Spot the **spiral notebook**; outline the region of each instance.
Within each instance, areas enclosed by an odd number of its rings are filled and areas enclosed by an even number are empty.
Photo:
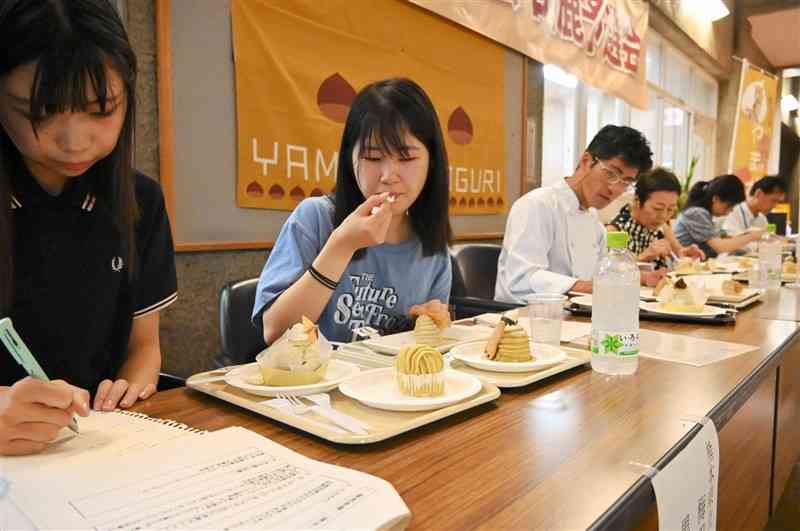
[[[29,456],[3,458],[0,462],[0,473],[11,482],[15,481],[18,475],[35,468],[50,466],[74,466],[78,463],[85,460],[95,461],[106,456],[122,456],[155,447],[167,441],[204,433],[174,421],[158,419],[136,412],[118,410],[110,412],[91,411],[89,417],[80,419],[81,432],[77,435],[65,428],[61,432],[58,438],[41,453]]]
[[[51,529],[164,529],[404,529],[410,520],[410,511],[390,483],[374,476],[309,459],[242,427],[233,427],[213,432],[198,432],[183,425],[128,412],[92,414],[81,422],[81,435],[59,440],[42,455],[2,459],[10,485],[7,494],[17,515],[5,525],[28,520],[28,528]]]

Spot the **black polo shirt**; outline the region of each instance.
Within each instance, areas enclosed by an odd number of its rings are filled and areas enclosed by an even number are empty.
[[[173,244],[163,196],[158,183],[140,173],[135,173],[135,188],[140,214],[136,227],[137,260],[131,281],[119,232],[116,228],[108,202],[94,193],[89,173],[69,181],[59,196],[48,195],[24,167],[14,176],[11,206],[15,232],[14,293],[11,309],[11,317],[15,327],[51,379],[62,379],[93,392],[102,379],[114,378],[125,359],[133,320],[164,308],[175,300],[177,287]],[[4,351],[0,357],[0,385],[11,385],[27,373]]]

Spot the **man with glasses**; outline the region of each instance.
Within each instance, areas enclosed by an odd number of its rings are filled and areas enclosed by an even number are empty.
[[[635,184],[639,174],[652,168],[652,153],[645,137],[638,131],[629,127],[608,125],[600,130],[583,153],[573,174],[554,185],[536,189],[519,198],[512,207],[508,217],[502,249],[499,260],[495,296],[496,300],[510,302],[524,302],[531,293],[564,293],[571,291],[591,293],[594,268],[605,248],[606,232],[595,210],[603,208]],[[642,283],[654,286],[663,275],[664,271],[642,272]]]

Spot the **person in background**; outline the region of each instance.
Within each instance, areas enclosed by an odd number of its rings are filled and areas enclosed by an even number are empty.
[[[107,411],[131,406],[155,393],[160,371],[159,312],[176,299],[177,285],[171,231],[159,183],[134,170],[133,159],[137,63],[123,24],[109,0],[0,0],[0,145],[0,318],[8,316],[53,383],[31,379],[6,350],[0,353],[0,454],[26,454],[44,450],[75,413],[87,416],[91,391],[94,409]]]
[[[709,257],[713,258],[722,253],[735,252],[760,238],[762,231],[753,231],[731,237],[724,237],[714,223],[712,218],[729,215],[734,206],[745,200],[744,185],[738,177],[729,174],[716,177],[710,181],[696,183],[690,190],[686,206],[675,223],[674,233],[681,245],[687,246],[695,244]]]
[[[653,262],[656,270],[667,266],[672,255],[702,259],[706,256],[697,245],[682,246],[675,237],[670,226],[670,221],[677,210],[678,198],[681,191],[681,185],[675,174],[664,168],[656,168],[642,175],[636,183],[634,200],[630,205],[625,205],[606,228],[611,231],[626,231],[629,235],[628,248],[640,262]]]
[[[605,248],[606,232],[595,210],[604,207],[635,183],[640,173],[649,170],[652,165],[652,153],[645,137],[637,130],[627,127],[608,125],[600,130],[583,153],[573,175],[553,185],[532,190],[518,199],[512,207],[507,220],[502,250],[499,258],[495,300],[507,302],[524,302],[527,296],[534,293],[564,293],[570,291],[591,293],[593,270]],[[642,280],[648,285],[655,285],[664,272],[642,272]]]
[[[335,197],[313,197],[302,201],[284,224],[260,277],[252,317],[254,324],[262,328],[266,344],[271,344],[304,315],[319,324],[321,332],[332,341],[352,341],[354,329],[367,326],[388,334],[411,326],[407,318],[410,307],[434,299],[448,303],[452,276],[448,245],[451,235],[448,213],[448,161],[441,129],[434,106],[420,86],[407,78],[378,81],[363,88],[355,98],[345,124],[339,154]]]
[[[766,214],[770,212],[777,204],[784,201],[786,192],[786,183],[780,176],[766,176],[754,183],[750,189],[749,195],[746,200],[736,205],[724,220],[723,229],[728,236],[739,235],[752,228],[765,229],[767,224]],[[749,250],[755,250],[755,244],[751,243],[745,247]]]

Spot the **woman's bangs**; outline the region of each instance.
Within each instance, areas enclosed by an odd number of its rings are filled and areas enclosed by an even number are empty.
[[[34,120],[52,114],[67,112],[85,112],[90,104],[98,103],[100,112],[107,112],[108,102],[111,97],[107,72],[108,62],[104,53],[89,43],[72,47],[68,50],[54,50],[43,55],[39,58],[31,90],[30,101],[30,113]]]
[[[409,129],[403,117],[394,111],[378,115],[372,112],[368,112],[361,121],[360,132],[358,142],[359,152],[363,153],[370,149],[378,149],[384,154],[395,153],[405,158],[409,155],[405,137]]]

